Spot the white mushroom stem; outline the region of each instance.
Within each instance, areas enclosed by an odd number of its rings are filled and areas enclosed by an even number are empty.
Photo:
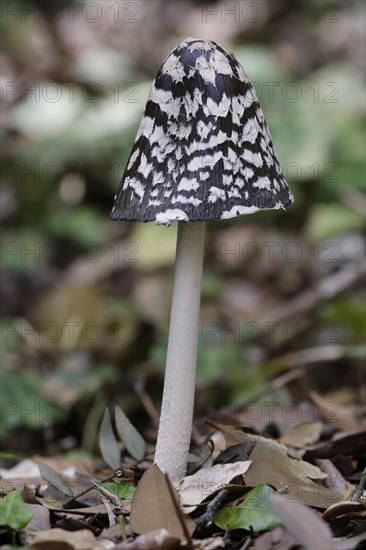
[[[163,472],[167,472],[173,481],[182,479],[185,475],[191,436],[196,376],[197,346],[198,340],[201,286],[204,246],[205,222],[179,222],[178,229],[173,292],[166,366],[162,405],[155,458],[155,462]]]

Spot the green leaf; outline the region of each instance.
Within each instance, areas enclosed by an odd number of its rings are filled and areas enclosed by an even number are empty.
[[[101,486],[120,498],[122,500],[132,500],[136,488],[134,485],[124,482],[105,482],[100,484]]]
[[[122,407],[116,406],[115,413],[115,419],[117,432],[131,456],[137,460],[142,460],[145,455],[145,451],[146,445],[144,440],[140,434],[132,424],[121,408]]]
[[[104,460],[111,468],[115,469],[120,466],[120,450],[115,436],[113,432],[110,413],[108,406],[105,410],[101,424],[99,434],[99,446],[102,456]]]
[[[27,506],[23,503],[20,491],[13,491],[0,500],[0,525],[5,525],[15,530],[21,530],[30,522],[33,517],[33,514]]]
[[[238,529],[245,529],[249,530],[251,528],[256,532],[270,530],[276,527],[282,527],[282,522],[274,512],[268,501],[275,492],[268,486],[264,484],[260,484],[246,494],[242,504],[238,506],[229,508],[224,508],[218,511],[214,518],[214,523],[221,528],[227,531]]]

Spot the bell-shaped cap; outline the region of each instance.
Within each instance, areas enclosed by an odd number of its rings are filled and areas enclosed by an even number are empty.
[[[293,197],[284,178],[273,148],[272,140],[254,89],[240,64],[231,53],[212,41],[188,38],[171,52],[162,65],[152,86],[135,142],[117,194],[111,216],[112,220],[143,221],[169,225],[171,221],[204,221],[225,219],[262,210],[284,208],[293,202]]]

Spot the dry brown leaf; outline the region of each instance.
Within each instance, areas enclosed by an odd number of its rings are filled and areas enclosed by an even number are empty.
[[[324,520],[328,521],[333,518],[342,515],[355,513],[365,511],[366,506],[364,503],[360,502],[345,501],[341,501],[330,506],[323,512],[322,517]]]
[[[228,485],[233,478],[246,473],[251,463],[250,459],[249,461],[239,461],[234,463],[222,464],[218,464],[207,468],[203,468],[191,476],[187,476],[180,482],[175,485],[178,490],[181,502],[185,514],[188,514],[195,510],[199,504],[212,494]]]
[[[271,503],[276,513],[281,519],[286,529],[291,536],[306,548],[311,548],[319,550],[332,550],[333,546],[332,541],[332,532],[326,523],[312,510],[308,507],[298,502],[291,502],[285,499],[283,495],[275,494],[271,496]]]
[[[362,428],[362,424],[354,418],[352,411],[349,407],[345,406],[338,402],[330,401],[329,398],[324,397],[314,391],[310,391],[309,396],[316,406],[318,406],[321,413],[323,412],[325,418],[341,430],[347,432],[356,431]],[[330,404],[333,410],[330,411]]]
[[[133,542],[128,542],[119,544],[115,546],[115,550],[173,550],[178,547],[180,547],[180,539],[171,535],[166,529],[160,529],[155,531],[138,536]]]
[[[309,423],[299,424],[293,427],[281,437],[280,441],[284,444],[292,447],[301,448],[305,447],[310,444],[316,443],[319,439],[322,428],[322,422],[311,422]]]
[[[50,514],[49,510],[38,504],[27,504],[27,507],[32,511],[33,515],[32,519],[22,531],[20,535],[22,543],[27,546],[31,544],[34,539],[35,534],[39,532],[44,531],[51,529],[50,520]]]
[[[137,486],[133,499],[131,507],[130,522],[132,531],[140,535],[164,528],[172,535],[182,540],[185,538],[180,521],[174,509],[171,496],[168,489],[165,477],[157,465],[153,464],[143,475]],[[186,526],[191,535],[195,528],[195,524],[191,518],[185,518]],[[177,503],[179,503],[179,495],[172,486]]]
[[[49,510],[38,504],[27,504],[27,507],[33,512],[33,516],[31,520],[23,531],[31,531],[35,532],[38,531],[42,531],[50,529],[50,514]]]
[[[282,528],[278,527],[274,529],[259,536],[255,541],[254,546],[254,550],[292,550],[296,544],[296,540]]]
[[[40,532],[36,534],[31,547],[41,550],[106,550],[96,539],[92,532],[86,529],[75,531],[68,531],[57,528]]]
[[[319,443],[306,450],[303,456],[308,459],[319,458],[327,458],[334,457],[338,455],[350,456],[364,453],[365,444],[364,443],[366,435],[366,430],[360,431],[345,433],[337,433],[331,440]]]
[[[222,426],[228,445],[240,442],[252,441],[257,442],[250,456],[252,464],[245,476],[245,483],[254,486],[260,483],[264,483],[273,487],[278,491],[286,493],[289,499],[319,508],[326,508],[332,503],[347,499],[349,491],[334,492],[313,480],[324,480],[327,476],[319,468],[303,460],[292,458],[287,454],[287,448],[276,441],[263,437],[245,433],[228,426]]]
[[[0,491],[7,493],[12,491],[17,490],[21,492],[26,503],[36,503],[35,496],[34,498],[36,486],[41,485],[45,482],[42,477],[38,477],[36,478],[24,478],[4,479],[0,479]]]

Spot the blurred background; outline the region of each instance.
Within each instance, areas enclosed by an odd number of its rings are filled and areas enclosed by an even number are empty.
[[[174,262],[176,227],[109,221],[113,200],[130,152],[153,78],[170,50],[190,35],[215,40],[234,53],[254,84],[283,170],[296,200],[287,212],[267,212],[208,225],[202,296],[195,426],[203,431],[202,417],[223,421],[226,416],[276,436],[294,422],[326,418],[346,430],[360,429],[365,399],[363,369],[365,329],[364,259],[365,197],[365,3],[358,1],[248,1],[202,2],[198,0],[91,1],[3,0],[1,7],[2,46],[1,55],[2,127],[1,245],[2,447],[17,454],[70,452],[79,449],[95,454],[99,420],[107,403],[118,403],[151,444],[155,439],[162,391]]]

